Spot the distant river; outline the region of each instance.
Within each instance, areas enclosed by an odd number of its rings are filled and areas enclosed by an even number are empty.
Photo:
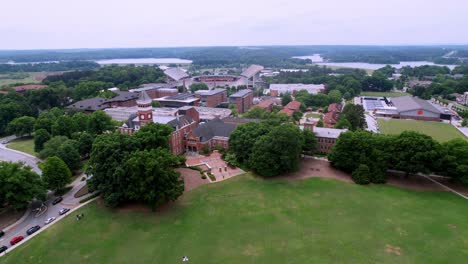
[[[323,58],[319,54],[315,54],[310,56],[298,56],[292,58],[307,59],[312,59],[313,64],[320,65],[336,67],[349,68],[356,68],[361,69],[376,70],[380,68],[384,67],[388,64],[375,64],[360,62],[323,62]],[[458,65],[448,65],[434,64],[433,62],[425,61],[403,61],[398,64],[391,64],[389,65],[398,69],[406,66],[415,67],[427,65],[446,66],[452,70]]]
[[[102,65],[117,64],[190,64],[193,62],[190,60],[188,60],[176,58],[136,58],[132,59],[118,59],[100,60],[96,60],[95,62]]]

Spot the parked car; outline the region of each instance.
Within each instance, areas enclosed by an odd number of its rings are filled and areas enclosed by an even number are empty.
[[[0,237],[3,237],[5,234],[6,233],[2,230],[0,230]]]
[[[16,236],[18,237],[14,237],[10,240],[10,244],[13,245],[17,244],[19,242],[25,238],[22,236]]]
[[[59,211],[59,215],[63,215],[67,213],[67,212],[71,210],[68,208],[64,208]]]
[[[55,205],[61,202],[63,199],[62,197],[58,197],[54,199],[52,203],[54,205]]]
[[[27,235],[30,235],[36,232],[41,228],[39,227],[41,226],[38,225],[34,226],[30,228],[26,231]]]
[[[55,217],[51,217],[49,218],[45,221],[45,223],[46,225],[52,222],[56,219]]]
[[[9,248],[7,246],[1,246],[0,249],[0,253],[6,252],[5,251]]]

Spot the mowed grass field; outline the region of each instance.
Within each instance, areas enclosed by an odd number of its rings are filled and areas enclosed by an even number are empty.
[[[412,120],[386,119],[379,118],[378,121],[380,131],[385,134],[399,134],[404,131],[416,131],[428,135],[432,137],[436,140],[440,142],[445,142],[457,138],[465,138],[463,134],[450,124],[439,122],[432,122]]]
[[[411,94],[403,92],[399,93],[400,92],[361,92],[360,96],[366,96],[383,97],[397,97],[406,96],[410,96]]]
[[[34,139],[31,137],[25,137],[27,138],[22,138],[11,141],[7,146],[8,148],[24,152],[35,156],[37,154],[34,150]]]
[[[364,186],[327,179],[312,178],[293,182],[282,180],[262,180],[247,174],[222,182],[202,186],[188,193],[175,205],[160,212],[153,213],[147,212],[112,211],[95,202],[73,213],[63,220],[0,259],[0,263],[162,263],[181,263],[182,256],[188,256],[191,263],[269,263],[393,263],[465,263],[468,258],[468,204],[466,200],[447,192],[417,192],[386,186]],[[77,222],[73,216],[84,212],[84,218]]]
[[[37,83],[39,82],[35,80],[35,76],[39,73],[28,73],[29,75],[28,77],[20,79],[14,79],[8,78],[8,75],[6,74],[0,74],[0,87],[4,85],[6,85],[14,83]]]

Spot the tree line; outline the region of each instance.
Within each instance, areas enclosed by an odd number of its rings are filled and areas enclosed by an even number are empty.
[[[378,183],[384,183],[386,180],[386,173],[388,169],[403,171],[406,175],[420,173],[434,173],[451,177],[456,181],[468,186],[468,141],[461,139],[455,139],[441,144],[428,136],[417,132],[408,131],[404,132],[399,135],[388,135],[376,134],[365,131],[359,130],[357,131],[351,131],[341,134],[337,142],[328,157],[332,165],[347,172],[352,173],[352,177],[355,182],[359,184]]]
[[[0,73],[30,72],[51,72],[62,71],[83,70],[90,70],[95,69],[100,67],[100,65],[94,62],[90,61],[64,61],[62,62],[40,63],[13,64],[0,64]]]

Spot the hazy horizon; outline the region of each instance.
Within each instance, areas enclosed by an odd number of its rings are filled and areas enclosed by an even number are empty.
[[[0,18],[0,50],[75,49],[203,47],[222,46],[290,46],[305,45],[390,46],[443,46],[468,45],[468,28],[464,27],[468,22],[468,1],[459,0],[431,1],[415,0],[411,1],[397,0],[386,2],[370,0],[341,1],[337,0],[283,0],[255,1],[241,0],[231,3],[221,3],[211,0],[167,2],[159,3],[151,0],[115,1],[104,0],[100,1],[84,0],[77,2],[54,0],[33,1],[18,0],[13,2],[9,1],[3,4],[5,11]]]

